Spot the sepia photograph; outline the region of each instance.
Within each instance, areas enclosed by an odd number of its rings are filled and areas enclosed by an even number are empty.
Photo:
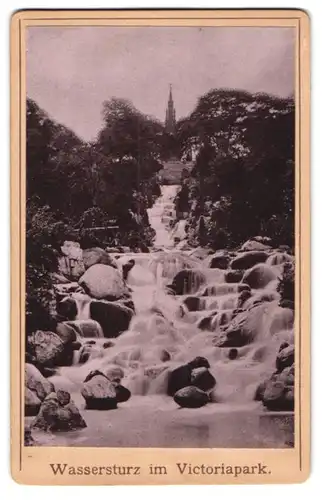
[[[240,448],[294,448],[294,379],[296,370],[294,340],[295,283],[295,31],[293,27],[29,26],[26,33],[26,169],[25,366],[25,446],[101,447]]]

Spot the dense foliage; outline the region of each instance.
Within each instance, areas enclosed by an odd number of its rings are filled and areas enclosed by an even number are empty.
[[[128,101],[112,99],[103,105],[103,127],[96,142],[88,143],[82,140],[66,127],[53,121],[33,100],[27,99],[27,179],[26,258],[27,263],[26,294],[27,332],[39,328],[51,328],[52,322],[50,311],[51,291],[51,273],[57,270],[57,259],[61,245],[67,239],[78,241],[83,248],[98,245],[129,246],[133,249],[146,250],[153,240],[154,233],[149,224],[146,210],[160,193],[156,174],[161,167],[163,125],[140,113]]]
[[[264,94],[251,94],[247,92],[223,89],[211,91],[199,99],[196,108],[189,117],[179,122],[177,126],[177,133],[182,155],[188,157],[192,150],[197,154],[191,178],[182,180],[182,188],[177,199],[177,207],[179,218],[181,212],[189,212],[189,238],[191,244],[204,244],[205,240],[212,248],[235,247],[248,238],[257,235],[270,236],[275,244],[294,245],[294,188],[295,120],[293,99],[282,99]]]

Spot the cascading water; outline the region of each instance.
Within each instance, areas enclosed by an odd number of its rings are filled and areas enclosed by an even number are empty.
[[[149,222],[156,232],[154,253],[123,255],[118,261],[121,265],[131,258],[135,259],[135,265],[129,273],[128,278],[136,313],[132,319],[128,330],[112,341],[112,345],[107,350],[103,346],[105,338],[95,338],[96,347],[86,363],[80,365],[76,356],[74,366],[61,368],[59,373],[51,378],[56,388],[63,388],[72,392],[74,400],[83,405],[79,392],[83,380],[91,370],[105,371],[109,366],[118,365],[124,372],[123,384],[132,392],[132,397],[123,407],[141,407],[142,411],[154,412],[156,407],[173,423],[169,415],[177,409],[171,397],[166,396],[169,372],[174,368],[190,361],[197,356],[203,356],[209,361],[210,369],[217,382],[213,397],[217,404],[198,409],[198,421],[212,421],[213,412],[230,414],[242,411],[260,411],[260,404],[254,401],[254,394],[259,382],[274,371],[276,355],[281,342],[292,340],[292,318],[278,306],[278,300],[271,291],[271,281],[265,289],[260,288],[254,291],[251,299],[254,303],[265,294],[272,298],[249,310],[243,321],[243,330],[247,332],[248,338],[232,357],[230,346],[221,346],[222,326],[233,324],[233,312],[238,307],[239,285],[225,283],[224,271],[217,269],[209,269],[207,262],[195,259],[186,252],[175,250],[174,233],[169,223],[174,214],[174,200],[178,186],[162,186],[162,194],[149,211]],[[194,295],[195,299],[189,299],[190,295],[173,296],[164,289],[178,271],[191,268],[200,270],[204,277],[204,283]],[[91,311],[84,296],[78,296],[78,320],[88,320]],[[207,446],[211,438],[199,435],[195,438],[196,446]],[[95,420],[98,440],[105,436],[102,425]],[[134,425],[136,417],[125,417],[124,425]],[[280,265],[271,266],[278,277]],[[121,437],[113,441],[116,446],[123,442]],[[123,443],[132,446],[140,445],[141,441],[134,445],[131,440]],[[93,411],[89,418],[94,420]],[[183,413],[183,419],[190,418]],[[257,431],[250,428],[250,434]],[[246,446],[245,441],[241,441],[241,445]],[[229,440],[223,446],[229,446]],[[152,423],[146,424],[150,429]],[[90,444],[96,446],[92,439]]]

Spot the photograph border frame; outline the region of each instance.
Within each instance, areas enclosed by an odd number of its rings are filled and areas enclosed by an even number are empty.
[[[310,31],[308,14],[302,10],[252,9],[208,10],[161,10],[28,10],[16,12],[11,19],[11,113],[10,117],[11,145],[11,469],[13,478],[21,484],[58,484],[93,485],[104,484],[247,484],[303,482],[309,476],[310,466]],[[295,64],[296,156],[295,182],[296,190],[295,231],[296,235],[295,350],[295,447],[290,449],[183,448],[139,448],[25,447],[23,418],[24,384],[25,273],[25,252],[26,124],[24,119],[26,111],[26,29],[30,26],[100,26],[116,26],[287,26],[296,28],[296,51]],[[142,472],[139,476],[67,475],[55,476],[48,464],[61,462],[62,452],[64,456],[63,461],[71,466],[86,465],[94,467],[111,463],[140,466]],[[176,462],[222,464],[244,467],[259,463],[265,464],[269,473],[264,475],[239,474],[237,478],[232,475],[180,475],[176,467]],[[168,472],[163,475],[150,475],[149,468],[150,463],[165,466]]]

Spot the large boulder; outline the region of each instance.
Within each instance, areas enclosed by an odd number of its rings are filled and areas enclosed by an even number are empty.
[[[69,344],[77,341],[77,335],[75,329],[67,322],[60,322],[62,323],[58,323],[56,329],[56,333],[60,338],[64,345],[65,344]]]
[[[209,257],[209,267],[211,268],[215,268],[225,270],[229,267],[229,265],[231,258],[229,254],[227,252],[223,251],[218,251],[220,252],[217,252],[213,255]]]
[[[196,368],[192,370],[191,375],[191,381],[192,385],[197,387],[202,390],[206,392],[214,388],[216,384],[216,380],[210,372],[206,367],[199,367],[201,368]]]
[[[265,264],[258,264],[245,272],[242,282],[249,285],[250,287],[255,289],[262,288],[266,287],[270,282],[276,280],[277,276],[272,267]]]
[[[272,313],[276,307],[276,304],[272,303],[263,303],[248,310],[244,310],[237,313],[237,314],[227,326],[223,328],[220,336],[214,339],[214,344],[219,347],[229,347],[238,348],[250,344],[256,340],[258,336],[260,337],[262,333],[263,318],[272,316]]]
[[[32,425],[32,427],[46,431],[66,431],[86,428],[86,424],[77,407],[74,402],[70,399],[70,395],[65,391],[57,391],[57,393],[52,393],[48,395],[42,403],[38,414]]]
[[[99,322],[93,319],[84,319],[82,320],[77,320],[65,322],[64,324],[73,329],[78,336],[82,338],[100,338],[104,337],[103,331],[101,326]]]
[[[25,387],[31,391],[34,392],[37,397],[42,402],[50,393],[54,391],[54,385],[42,375],[40,371],[33,365],[29,363],[25,363]]]
[[[251,239],[247,241],[242,245],[241,250],[242,252],[257,251],[266,251],[271,249],[271,246],[266,243],[264,243],[264,241],[259,239],[259,237],[256,237],[256,239]]]
[[[133,316],[133,310],[119,303],[104,301],[92,301],[90,305],[90,314],[91,318],[98,322],[101,326],[105,337],[110,338],[116,337],[126,330],[128,329],[131,320]]]
[[[194,386],[189,386],[181,389],[177,391],[174,395],[174,400],[180,407],[187,408],[199,408],[206,405],[209,401],[209,397],[206,393]]]
[[[94,265],[98,264],[102,264],[110,266],[117,269],[117,263],[115,259],[106,251],[99,247],[96,247],[84,250],[83,251],[83,258],[85,269],[86,270]]]
[[[33,363],[39,368],[46,367],[52,367],[60,365],[70,364],[70,356],[72,355],[65,350],[65,345],[59,336],[55,333],[48,331],[43,331],[39,330],[28,336],[27,346],[27,350]]]
[[[268,410],[273,411],[294,411],[294,387],[288,387],[280,380],[272,378],[266,384],[262,399],[263,404]]]
[[[203,367],[207,369],[210,367],[208,360],[202,357],[198,357],[190,362],[175,369],[169,374],[167,392],[168,395],[172,396],[179,390],[185,387],[192,385],[192,370]]]
[[[96,264],[87,269],[86,271],[80,279],[79,283],[90,296],[99,299],[105,299],[110,301],[114,301],[124,297],[129,297],[129,291],[119,271],[108,265],[100,264]]]
[[[200,287],[206,283],[206,278],[204,274],[199,270],[187,269],[183,269],[176,274],[171,284],[166,287],[176,295],[181,295],[193,293],[197,292],[200,288]]]
[[[231,268],[239,270],[245,270],[250,268],[257,264],[262,263],[266,261],[268,257],[268,253],[261,251],[249,251],[241,254],[237,254],[237,255],[231,262]]]
[[[81,393],[85,400],[87,409],[104,410],[109,410],[117,408],[118,401],[116,389],[114,384],[102,373],[98,371],[94,371],[89,374],[85,379],[81,391]]]
[[[275,252],[268,257],[267,262],[266,260],[267,265],[280,265],[285,263],[286,262],[294,262],[294,257],[284,252]]]
[[[61,320],[74,320],[77,316],[78,312],[78,308],[77,303],[75,298],[71,296],[66,296],[57,301],[56,305],[56,309],[57,313]]]
[[[242,280],[244,272],[241,270],[235,269],[237,270],[228,270],[225,274],[225,279],[226,283],[238,283]]]

